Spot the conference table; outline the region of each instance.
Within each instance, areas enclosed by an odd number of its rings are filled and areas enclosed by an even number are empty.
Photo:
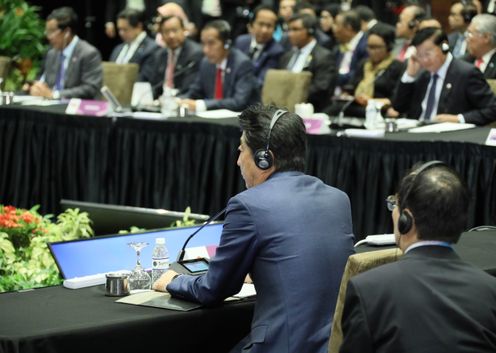
[[[184,312],[124,304],[115,302],[116,298],[105,296],[104,285],[73,290],[58,286],[0,294],[0,353],[62,353],[97,352],[114,353],[163,351],[169,353],[221,353],[226,352],[249,332],[255,302],[252,298],[234,302],[227,302],[220,306],[212,308],[205,308]],[[496,230],[468,232],[464,233],[455,248],[463,259],[495,276],[496,272]],[[384,249],[384,247],[361,246],[356,249],[360,252]]]
[[[64,113],[65,106],[29,107],[11,105],[0,107],[0,202],[28,208],[39,203],[41,213],[58,213],[60,199],[67,199],[183,211],[189,205],[194,213],[213,214],[224,207],[228,199],[245,188],[237,163],[240,129],[236,119],[171,118],[159,120],[124,117],[115,118],[68,115]],[[477,128],[454,132],[418,134],[404,133],[387,133],[383,138],[371,139],[340,136],[336,131],[322,135],[309,135],[306,172],[346,192],[350,196],[355,236],[359,240],[367,235],[391,231],[391,218],[383,202],[387,195],[393,194],[402,175],[417,162],[438,159],[446,162],[458,171],[470,189],[470,196],[468,228],[485,224],[496,224],[496,148],[485,144],[490,128]]]

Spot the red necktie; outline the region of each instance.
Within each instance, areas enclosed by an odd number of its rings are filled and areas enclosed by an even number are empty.
[[[222,69],[219,67],[218,67],[216,72],[215,89],[215,94],[214,98],[217,100],[219,100],[223,99],[223,86],[222,73]]]
[[[483,62],[483,59],[481,58],[477,59],[475,62],[475,66],[480,69],[481,66]]]

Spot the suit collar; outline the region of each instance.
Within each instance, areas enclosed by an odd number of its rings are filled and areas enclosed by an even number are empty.
[[[414,258],[433,258],[453,260],[461,259],[456,252],[451,248],[441,246],[437,246],[423,246],[412,249],[406,254],[401,259]]]

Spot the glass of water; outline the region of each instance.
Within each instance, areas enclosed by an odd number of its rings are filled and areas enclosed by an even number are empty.
[[[128,280],[130,292],[135,292],[141,290],[146,290],[150,289],[151,285],[151,278],[149,274],[145,272],[140,262],[140,255],[142,249],[150,244],[146,242],[131,242],[127,244],[134,249],[136,253],[137,257],[136,265],[134,269],[130,275]]]

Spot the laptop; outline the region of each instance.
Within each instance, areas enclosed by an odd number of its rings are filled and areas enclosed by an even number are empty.
[[[127,244],[131,242],[148,242],[148,246],[142,249],[140,258],[143,269],[150,269],[152,265],[151,261],[152,253],[156,238],[161,237],[165,238],[166,245],[172,263],[176,258],[186,240],[199,226],[192,227],[172,228],[139,233],[125,234],[96,237],[77,240],[49,243],[48,246],[62,277],[67,279],[123,270],[132,270],[136,264],[136,252]],[[188,244],[188,250],[195,252],[204,251],[204,255],[212,258],[219,243],[223,227],[221,222],[207,225],[194,236]]]
[[[153,229],[170,227],[176,220],[181,220],[185,217],[185,212],[179,212],[160,209],[156,209],[108,204],[62,199],[60,203],[62,210],[78,208],[82,212],[87,212],[92,222],[92,227],[96,235],[100,235],[115,234],[122,230],[128,230],[133,226],[149,230]],[[209,216],[203,214],[189,213],[188,219],[202,222],[208,220]]]

